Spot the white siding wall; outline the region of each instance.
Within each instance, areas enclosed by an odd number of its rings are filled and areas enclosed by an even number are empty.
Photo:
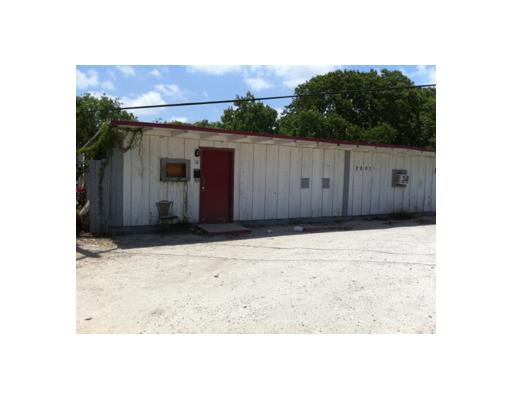
[[[345,151],[350,149],[350,165],[347,216],[379,214],[395,212],[412,212],[435,211],[435,156],[413,151],[395,150],[382,148],[370,149],[335,147],[303,147],[299,145],[239,143],[213,139],[208,140],[176,137],[153,130],[144,134],[141,150],[133,150],[124,154],[123,173],[123,222],[125,226],[153,224],[157,222],[156,201],[169,200],[174,202],[173,212],[182,220],[197,222],[199,217],[199,182],[191,178],[190,182],[160,182],[160,158],[185,158],[191,160],[191,169],[199,168],[199,159],[193,154],[197,147],[225,147],[235,149],[234,193],[234,220],[253,220],[341,216],[343,207]],[[411,180],[406,188],[391,187],[391,169],[407,169]],[[301,190],[301,178],[309,178],[309,187]],[[322,188],[322,178],[329,178],[329,188]]]
[[[349,197],[349,208],[348,215],[356,216],[361,215],[362,193],[362,185],[363,175],[362,171],[363,163],[363,153],[359,151],[353,151],[351,158],[350,186]]]
[[[371,164],[371,168],[369,172],[370,176],[370,195],[371,197],[369,214],[380,214],[380,192],[382,187],[380,179],[381,179],[380,172],[381,174],[381,154],[373,152],[371,155],[372,159]]]
[[[277,219],[278,181],[278,167],[279,163],[278,156],[279,158],[278,146],[269,145],[265,147],[267,151],[266,176],[266,183],[265,188],[256,188],[256,190],[262,190],[266,193],[265,202],[265,219]]]
[[[342,216],[343,195],[344,179],[345,150],[334,150],[334,164],[333,179],[331,184],[332,188],[333,198],[333,209],[332,216]]]
[[[333,201],[334,169],[334,160],[335,150],[331,149],[324,149],[323,178],[329,179],[329,188],[321,188],[322,198],[322,203],[321,216],[333,216]]]
[[[250,144],[241,144],[240,161],[240,188],[238,201],[239,203],[239,220],[248,220],[252,219],[253,199],[253,184],[254,146]]]
[[[436,212],[436,164],[435,159],[432,160],[433,166],[432,164],[433,170],[433,177],[432,196],[432,207],[430,211]]]
[[[312,217],[311,200],[311,192],[312,194],[311,184],[313,168],[313,150],[310,148],[301,148],[302,152],[301,173],[301,178],[309,178],[309,186],[304,189],[300,189],[300,217]],[[299,180],[299,189],[301,183]]]
[[[265,145],[254,145],[254,156],[253,179],[253,190],[252,213],[252,219],[257,220],[261,220],[265,218],[265,201],[266,195],[265,191],[260,189],[265,187],[266,183],[266,167],[267,153]]]
[[[279,156],[278,158],[279,162],[277,174],[278,176],[278,190],[277,197],[278,195],[277,208],[277,218],[289,218],[290,173],[291,147],[287,146],[279,146]]]
[[[289,201],[289,218],[296,218],[300,217],[301,211],[301,194],[300,181],[302,172],[301,168],[302,158],[302,149],[297,147],[291,147],[290,164]]]
[[[199,139],[187,139],[185,142],[185,147],[184,158],[187,158],[191,160],[191,178],[186,185],[188,189],[186,198],[187,204],[187,212],[186,216],[188,221],[197,221],[199,217],[199,203],[200,183],[193,178],[193,170],[200,168],[199,157],[195,157],[194,152],[199,146]],[[159,165],[159,161],[155,164]]]

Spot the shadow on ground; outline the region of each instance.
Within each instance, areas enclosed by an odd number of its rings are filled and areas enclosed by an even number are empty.
[[[97,258],[101,257],[101,254],[110,252],[118,248],[119,247],[110,248],[105,250],[93,251],[92,251],[85,249],[77,244],[76,247],[76,252],[84,256],[79,259],[88,257]]]
[[[194,226],[176,226],[168,232],[121,235],[117,235],[110,237],[112,244],[110,248],[91,251],[83,248],[80,244],[80,240],[102,240],[102,238],[89,235],[83,235],[79,238],[76,250],[80,255],[79,259],[90,257],[99,258],[101,254],[110,252],[117,249],[130,249],[150,247],[205,243],[211,243],[223,241],[231,241],[244,240],[253,238],[274,237],[293,235],[306,235],[312,233],[340,231],[387,229],[398,227],[411,227],[421,225],[431,225],[436,224],[436,216],[420,216],[422,217],[404,218],[400,217],[394,218],[385,218],[381,217],[353,219],[343,221],[337,220],[332,222],[299,224],[295,223],[254,227],[250,227],[251,233],[207,235]],[[303,231],[295,231],[296,226],[303,227]],[[103,237],[103,241],[109,238]]]

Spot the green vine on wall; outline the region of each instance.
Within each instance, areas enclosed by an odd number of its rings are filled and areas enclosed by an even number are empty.
[[[90,160],[102,160],[100,165],[98,185],[99,199],[99,214],[103,217],[103,184],[106,168],[115,150],[118,149],[124,153],[134,148],[138,148],[140,153],[142,138],[142,128],[122,127],[113,126],[108,122],[104,122],[100,127],[97,139],[90,145],[79,149],[77,153],[85,155],[84,163],[86,166]],[[85,166],[83,172],[85,174]]]

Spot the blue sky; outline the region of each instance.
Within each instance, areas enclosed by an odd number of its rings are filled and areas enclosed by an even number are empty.
[[[119,99],[126,106],[163,104],[168,103],[231,99],[250,91],[257,97],[292,94],[296,86],[316,75],[339,69],[351,69],[365,71],[372,69],[380,70],[384,68],[400,70],[417,84],[436,83],[436,66],[411,65],[377,66],[287,66],[281,65],[269,66],[122,66],[86,65],[76,67],[76,95],[90,93],[95,96],[108,95]],[[132,111],[142,121],[169,120],[178,120],[184,122],[193,122],[204,119],[217,122],[228,104],[137,110]],[[273,100],[266,103],[280,112],[290,100]]]

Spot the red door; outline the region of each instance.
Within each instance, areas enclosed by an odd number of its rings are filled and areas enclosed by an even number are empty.
[[[201,148],[200,158],[201,162],[200,195],[200,211],[199,215],[201,223],[214,223],[231,222],[233,218],[234,157],[234,149],[216,148]]]

